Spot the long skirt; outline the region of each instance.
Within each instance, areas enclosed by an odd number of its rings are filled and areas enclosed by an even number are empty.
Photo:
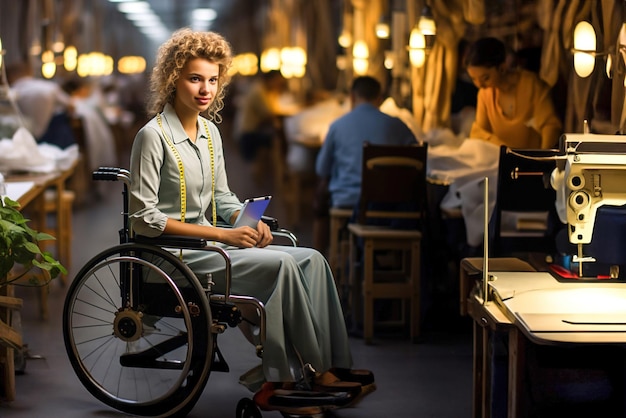
[[[231,259],[231,294],[253,296],[264,304],[266,312],[266,339],[263,351],[263,371],[265,379],[272,382],[287,382],[300,380],[301,364],[311,364],[316,371],[323,372],[332,367],[348,368],[352,367],[352,359],[342,310],[331,270],[325,258],[316,250],[304,247],[272,246],[264,248],[252,248],[242,249],[226,247]],[[224,262],[220,255],[213,252],[190,250],[184,252],[184,260],[199,279],[211,272],[215,292],[224,292]]]

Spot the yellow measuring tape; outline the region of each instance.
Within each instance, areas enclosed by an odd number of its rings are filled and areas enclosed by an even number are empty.
[[[168,145],[172,151],[176,159],[179,172],[180,193],[181,205],[181,222],[185,222],[186,208],[186,186],[184,174],[184,167],[182,160],[178,151],[164,130],[162,122],[161,114],[157,114],[157,121],[160,128]],[[217,220],[215,198],[215,155],[212,140],[206,119],[202,118],[208,142],[208,147],[210,155],[211,173],[211,188],[212,194],[211,199],[213,227],[217,225]]]

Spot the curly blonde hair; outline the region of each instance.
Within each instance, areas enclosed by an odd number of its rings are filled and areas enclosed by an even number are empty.
[[[232,62],[232,51],[230,45],[220,34],[213,32],[197,32],[187,28],[183,28],[176,31],[168,41],[161,45],[157,53],[156,61],[150,79],[150,95],[147,108],[149,116],[161,112],[167,103],[173,104],[175,95],[175,85],[179,78],[183,67],[190,59],[202,58],[219,65],[218,91],[215,98],[207,111],[207,117],[218,123],[222,120],[219,112],[224,106],[225,88],[231,80],[228,71]]]

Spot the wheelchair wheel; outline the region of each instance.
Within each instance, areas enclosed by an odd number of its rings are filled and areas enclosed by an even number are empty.
[[[252,399],[246,398],[242,398],[238,403],[236,409],[236,418],[262,418],[261,413],[256,405]]]
[[[111,407],[130,414],[149,416],[185,416],[193,407],[200,396],[209,376],[213,353],[213,336],[210,331],[211,313],[206,295],[192,271],[174,255],[158,247],[130,243],[117,246],[104,251],[92,259],[82,268],[69,287],[64,306],[63,331],[66,350],[74,370],[81,382],[92,395]]]

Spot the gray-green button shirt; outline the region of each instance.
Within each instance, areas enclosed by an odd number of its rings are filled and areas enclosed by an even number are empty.
[[[154,117],[137,133],[131,154],[131,175],[130,214],[131,225],[137,234],[153,237],[161,234],[164,230],[167,218],[181,220],[180,173],[177,160],[166,140],[165,135],[177,150],[183,164],[186,189],[186,207],[185,222],[210,225],[205,215],[211,204],[211,164],[208,140],[212,139],[215,161],[215,197],[218,216],[228,221],[234,212],[240,209],[242,205],[236,195],[230,191],[226,176],[221,136],[214,123],[198,118],[198,136],[195,143],[188,138],[172,106],[167,104],[162,114],[162,129]],[[209,127],[209,132],[205,132],[205,126]]]

